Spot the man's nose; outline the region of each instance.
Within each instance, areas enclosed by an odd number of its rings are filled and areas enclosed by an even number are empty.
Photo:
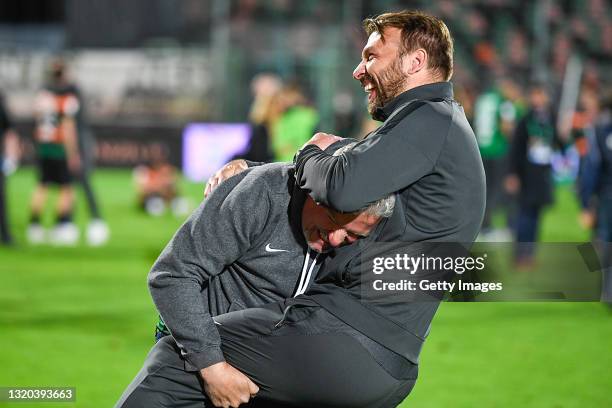
[[[361,80],[365,73],[365,63],[364,61],[360,61],[360,62],[356,67],[353,72],[353,78],[357,80]]]
[[[337,247],[341,246],[344,242],[346,237],[346,235],[343,230],[339,229],[335,230],[332,230],[328,232],[327,240],[328,240],[329,245],[333,247]]]

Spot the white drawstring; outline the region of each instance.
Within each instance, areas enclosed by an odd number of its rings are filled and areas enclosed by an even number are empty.
[[[301,294],[305,293],[312,275],[313,270],[316,264],[317,260],[319,254],[316,255],[311,264],[309,269],[308,265],[310,258],[310,254],[309,256],[310,249],[308,249],[305,258],[301,275],[300,282],[294,296],[295,297]]]

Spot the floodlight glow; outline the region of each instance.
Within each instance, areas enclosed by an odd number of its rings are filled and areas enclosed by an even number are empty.
[[[248,146],[251,133],[251,128],[249,124],[240,123],[236,124],[218,123],[194,123],[186,126],[183,132],[183,174],[192,181],[201,182],[207,180],[213,173],[234,156],[244,152]]]

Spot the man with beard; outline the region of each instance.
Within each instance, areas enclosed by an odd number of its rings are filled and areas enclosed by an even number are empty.
[[[362,85],[368,96],[368,109],[373,118],[385,122],[350,151],[338,156],[332,156],[323,150],[341,138],[319,132],[295,155],[296,181],[317,202],[342,212],[353,212],[395,191],[399,200],[393,215],[384,225],[374,241],[403,243],[402,252],[414,251],[425,256],[431,255],[436,246],[426,244],[432,242],[471,244],[479,232],[485,205],[485,180],[483,167],[475,137],[462,108],[454,99],[450,80],[453,69],[453,43],[447,27],[441,20],[420,12],[404,11],[384,14],[364,21],[364,27],[369,37],[353,75]],[[438,305],[438,301],[397,301],[381,299],[370,300],[363,296],[364,265],[368,263],[364,250],[374,248],[370,242],[362,245],[337,249],[335,257],[325,264],[306,294],[315,303],[377,344],[395,353],[396,358],[380,363],[386,370],[399,378],[416,378],[416,370],[404,371],[406,362],[417,365],[420,351]],[[247,165],[243,162],[234,162],[219,171],[210,181],[212,187]],[[397,404],[411,391],[408,385],[389,405]],[[414,272],[422,277],[422,270]],[[393,373],[392,367],[401,368]]]
[[[453,69],[453,44],[448,29],[440,19],[418,12],[406,11],[395,13],[388,13],[364,21],[364,27],[369,37],[362,53],[362,59],[352,74],[360,82],[368,96],[368,110],[372,117],[385,122],[348,154],[341,158],[326,154],[322,151],[337,139],[336,135],[316,134],[295,157],[298,185],[308,190],[314,199],[340,211],[353,211],[391,192],[401,191],[410,228],[405,238],[411,241],[444,237],[469,239],[480,227],[480,215],[484,202],[484,174],[473,132],[460,105],[454,99],[450,80]]]
[[[361,84],[368,96],[368,109],[373,118],[384,122],[381,126],[341,157],[328,154],[323,150],[339,137],[317,133],[295,157],[297,184],[308,192],[315,201],[341,212],[352,212],[392,192],[397,192],[398,201],[394,215],[388,221],[375,241],[400,243],[403,253],[416,252],[425,257],[435,256],[437,243],[444,243],[442,251],[454,251],[461,247],[469,247],[479,233],[485,210],[485,175],[475,136],[460,105],[454,99],[450,80],[453,70],[453,41],[445,24],[437,18],[420,12],[404,11],[384,14],[364,21],[364,28],[369,37],[353,75]],[[365,278],[359,268],[366,260],[364,247],[341,248],[331,262],[327,262],[308,293],[321,306],[368,337],[417,365],[421,345],[427,335],[439,302],[379,300],[372,302],[362,296],[354,279]],[[419,279],[424,279],[425,272],[422,268],[411,272]]]

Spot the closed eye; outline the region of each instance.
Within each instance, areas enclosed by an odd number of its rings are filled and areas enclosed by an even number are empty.
[[[366,238],[369,235],[358,234],[353,232],[347,231],[347,236],[348,236],[354,241],[360,239]]]
[[[365,238],[369,235],[367,234],[359,234],[345,229],[345,227],[335,220],[333,216],[329,210],[326,210],[326,214],[328,219],[336,228],[340,228],[344,229],[346,234],[345,241],[350,240],[350,243],[354,242],[359,239]]]

